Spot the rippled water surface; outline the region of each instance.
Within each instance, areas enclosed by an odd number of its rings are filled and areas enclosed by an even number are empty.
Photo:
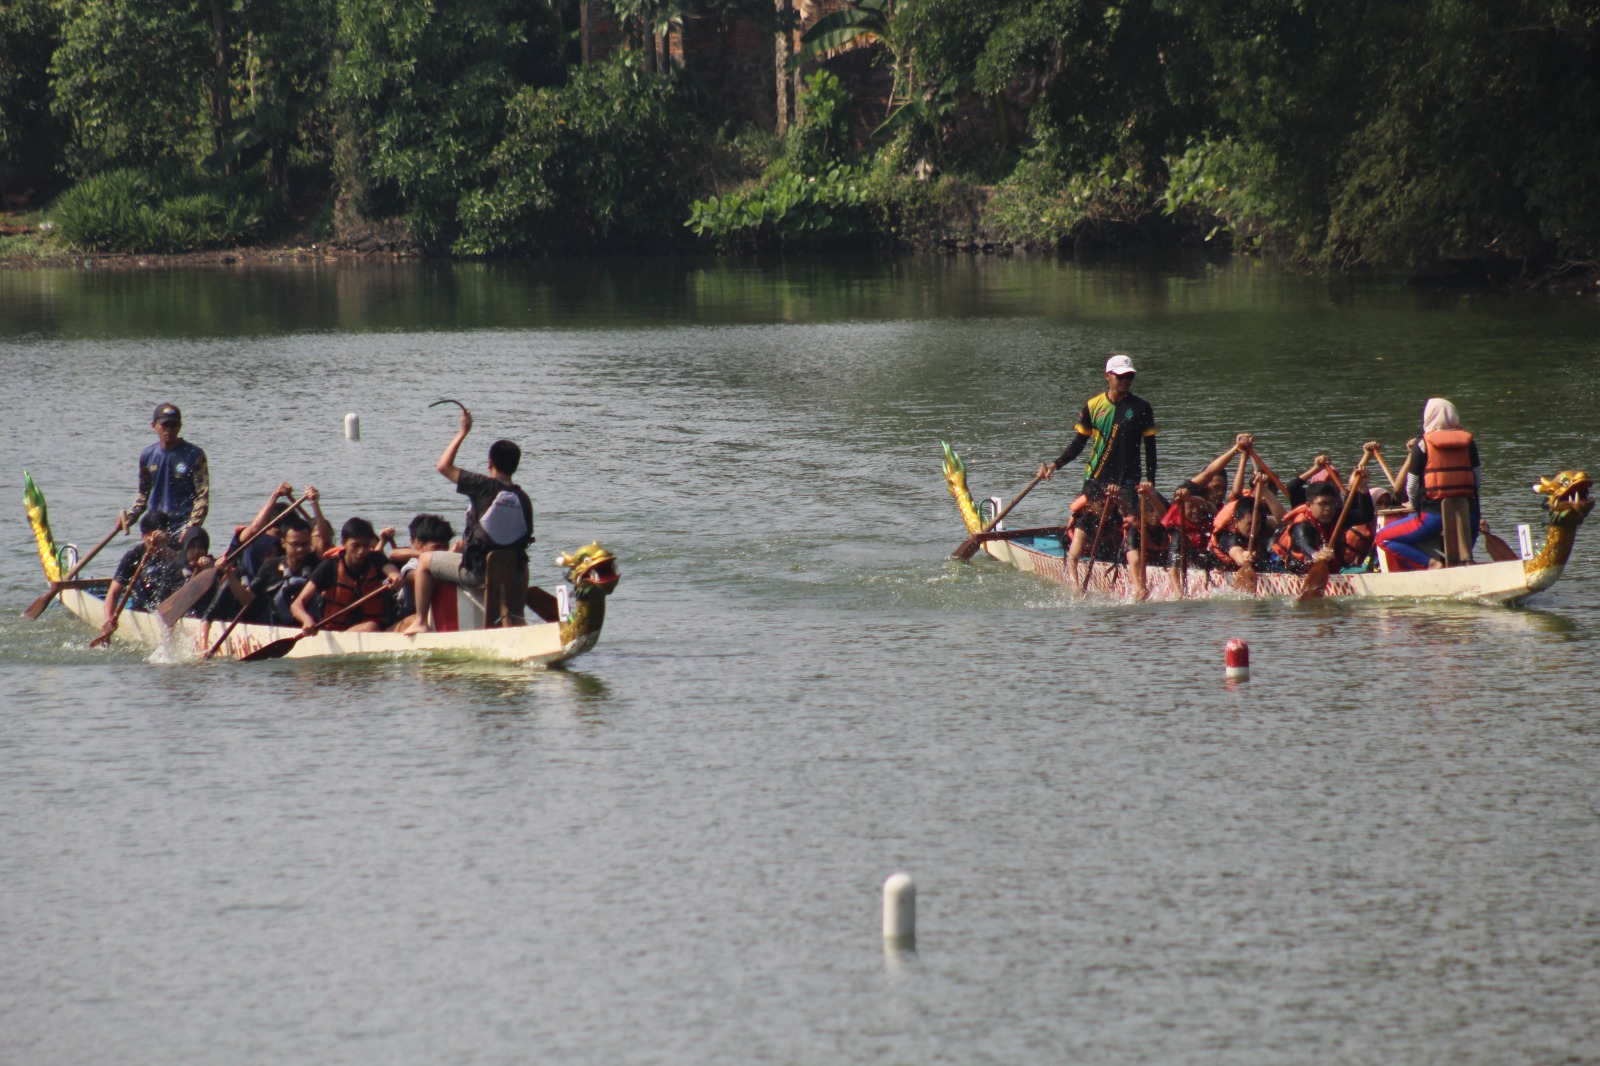
[[[56,607],[34,624],[15,616],[43,587],[20,501],[0,513],[0,686],[0,1061],[430,1063],[1535,1063],[1600,1061],[1600,700],[1592,693],[1600,633],[1600,531],[1584,530],[1563,581],[1524,610],[1421,604],[1075,604],[1051,587],[988,562],[945,562],[963,532],[938,472],[940,438],[964,453],[976,495],[1012,496],[1063,442],[1108,350],[1131,351],[1162,426],[1162,484],[1171,487],[1248,428],[1281,473],[1328,449],[1346,465],[1373,436],[1399,457],[1427,395],[1451,396],[1481,443],[1487,514],[1505,537],[1538,514],[1530,482],[1567,467],[1600,467],[1594,427],[1600,312],[1592,303],[1307,280],[1254,265],[854,259],[752,264],[669,261],[138,273],[0,272],[0,398],[10,422],[0,468],[19,491],[24,466],[45,490],[58,538],[92,545],[129,497],[154,404],[174,400],[214,469],[213,530],[248,519],[280,478],[321,487],[335,523],[357,512],[385,525],[457,505],[432,467],[454,424],[431,400],[460,397],[478,416],[464,466],[501,434],[521,441],[538,519],[535,578],[554,579],[554,553],[599,538],[624,566],[600,645],[565,672],[443,661],[154,664],[132,650],[87,651],[88,631]],[[886,956],[878,932],[879,885],[902,868],[920,885],[918,950]],[[1221,645],[1235,635],[1252,644],[1254,680],[1225,687]],[[1071,479],[1037,489],[1015,519],[1058,521]],[[341,438],[348,411],[362,415],[361,443]]]

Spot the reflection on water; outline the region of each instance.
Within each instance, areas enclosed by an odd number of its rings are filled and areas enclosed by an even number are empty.
[[[124,1061],[511,1062],[1529,1062],[1600,1060],[1593,1033],[1600,731],[1594,687],[1600,534],[1584,529],[1567,575],[1528,610],[1451,603],[1087,602],[988,561],[946,562],[962,531],[939,474],[940,438],[966,456],[975,495],[1012,496],[1064,443],[1109,349],[1133,351],[1161,426],[1161,482],[1192,474],[1246,428],[1284,477],[1322,449],[1352,459],[1375,436],[1397,454],[1430,394],[1454,398],[1481,443],[1487,512],[1499,530],[1539,518],[1531,481],[1565,467],[1591,467],[1600,310],[1586,302],[1442,293],[1280,274],[1251,261],[1095,262],[856,258],[747,262],[693,260],[140,272],[0,272],[0,398],[12,418],[8,469],[30,468],[47,495],[58,539],[91,543],[128,498],[153,403],[176,401],[214,470],[213,531],[247,520],[278,480],[318,484],[335,525],[355,513],[392,526],[461,505],[433,467],[455,421],[427,404],[448,393],[473,405],[478,424],[461,457],[473,469],[494,437],[519,439],[537,515],[534,581],[559,580],[556,552],[600,539],[625,568],[598,647],[568,670],[412,658],[157,665],[135,650],[88,651],[89,630],[56,607],[33,625],[0,611],[0,674],[10,714],[0,735],[1,1061]],[[17,507],[0,510],[0,600],[19,609],[42,590],[29,531]],[[901,868],[919,882],[919,954],[881,953],[879,886]],[[1069,476],[1039,487],[1014,514],[1015,526],[1060,523],[1076,488]],[[1252,646],[1252,680],[1225,683],[1222,645],[1235,636]],[[341,439],[348,411],[362,414],[363,441]]]

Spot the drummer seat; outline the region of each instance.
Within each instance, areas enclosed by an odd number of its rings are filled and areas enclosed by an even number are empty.
[[[1445,567],[1472,564],[1472,547],[1471,508],[1468,500],[1460,496],[1441,500],[1442,536],[1442,545]]]
[[[521,553],[504,549],[489,551],[486,556],[484,574],[485,628],[525,625],[524,610],[527,591],[526,574]]]

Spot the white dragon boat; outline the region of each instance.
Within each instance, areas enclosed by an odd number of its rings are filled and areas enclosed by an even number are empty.
[[[412,635],[384,632],[317,631],[297,641],[283,658],[412,655],[485,658],[540,665],[561,664],[591,649],[597,643],[606,614],[606,601],[620,578],[614,555],[596,542],[558,557],[568,583],[553,594],[530,588],[528,600],[529,625],[484,628],[481,592],[440,583],[440,596],[455,596],[455,610],[435,612],[454,621],[455,629]],[[25,499],[46,574],[65,609],[98,631],[105,619],[104,581],[59,581],[59,577],[72,568],[77,552],[70,544],[57,549],[51,536],[43,498],[29,477]],[[177,660],[201,659],[224,634],[229,622],[185,617],[168,629],[155,611],[122,610],[112,640],[157,649]],[[212,657],[241,659],[277,641],[301,634],[300,628],[241,623],[233,627]]]
[[[1572,549],[1576,532],[1592,508],[1590,477],[1580,471],[1565,471],[1553,478],[1542,478],[1533,490],[1546,497],[1546,534],[1542,546],[1524,558],[1407,572],[1362,571],[1331,574],[1324,595],[1329,597],[1364,598],[1443,599],[1514,605],[1550,587],[1560,577]],[[1133,594],[1126,565],[1101,561],[1080,563],[1077,577],[1068,571],[1061,527],[984,531],[984,522],[968,488],[963,461],[946,444],[944,465],[946,483],[961,512],[969,534],[978,534],[982,550],[1001,563],[1079,591],[1084,567],[1091,567],[1083,592],[1121,598]],[[1233,573],[1190,568],[1178,579],[1168,569],[1151,566],[1147,569],[1146,582],[1150,600],[1198,599],[1215,596],[1296,597],[1302,592],[1305,578],[1300,574],[1258,573],[1253,593],[1237,588]]]

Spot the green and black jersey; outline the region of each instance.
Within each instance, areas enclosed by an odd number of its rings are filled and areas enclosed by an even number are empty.
[[[1143,445],[1146,460],[1143,480],[1155,481],[1155,438],[1157,431],[1153,409],[1148,402],[1131,394],[1114,403],[1105,392],[1091,398],[1079,413],[1075,438],[1053,465],[1060,469],[1088,447],[1089,453],[1085,468],[1086,479],[1122,484],[1135,484],[1141,480],[1140,450]]]

